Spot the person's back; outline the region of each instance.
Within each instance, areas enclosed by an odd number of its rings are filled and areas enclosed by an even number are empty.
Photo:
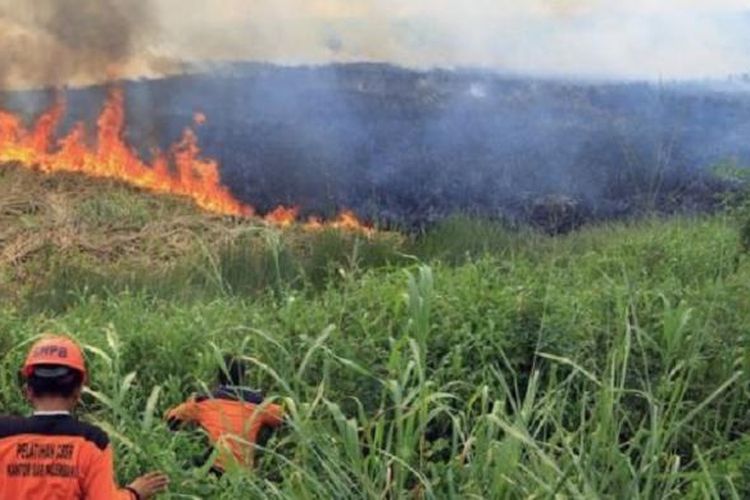
[[[48,336],[34,344],[21,371],[26,396],[34,409],[32,417],[0,417],[0,499],[27,500],[146,500],[167,487],[168,477],[156,472],[141,476],[121,490],[115,483],[112,448],[106,433],[95,426],[78,421],[70,414],[79,402],[83,383],[87,376],[83,355],[78,345],[66,337]]]
[[[228,372],[219,374],[219,388],[209,395],[193,397],[186,402],[170,410],[166,416],[171,424],[192,423],[199,425],[207,434],[211,443],[218,449],[218,455],[214,464],[217,473],[224,472],[232,463],[246,468],[253,467],[255,447],[261,432],[264,428],[275,428],[282,424],[283,410],[279,405],[264,403],[262,396],[258,393],[239,387],[244,377],[244,366],[238,361],[228,357],[226,363]]]
[[[119,492],[114,482],[112,451],[107,435],[97,427],[80,422],[65,412],[48,414],[36,414],[30,418],[16,417],[6,417],[0,418],[0,495],[2,499],[103,499],[122,498],[129,499],[134,496],[128,491]]]

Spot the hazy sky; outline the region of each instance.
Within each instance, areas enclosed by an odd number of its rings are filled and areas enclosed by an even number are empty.
[[[750,72],[750,0],[0,0],[0,60],[7,79],[47,75],[47,66],[55,61],[67,68],[56,75],[58,79],[79,79],[93,72],[98,77],[103,60],[118,59],[113,61],[131,73],[157,73],[170,66],[169,61],[232,60],[247,59],[289,63],[316,63],[332,61],[386,61],[409,66],[475,66],[525,73],[647,78],[692,78]],[[112,43],[116,33],[125,28],[129,32]]]
[[[647,77],[698,77],[750,71],[750,0],[211,0],[155,0],[162,28],[160,48],[183,58],[252,58],[291,62],[342,60],[386,60],[408,65],[483,66],[509,71]]]

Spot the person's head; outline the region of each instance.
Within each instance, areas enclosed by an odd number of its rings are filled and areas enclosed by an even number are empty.
[[[79,346],[69,338],[60,336],[46,336],[34,344],[30,350],[20,374],[25,382],[26,396],[35,408],[40,408],[62,410],[72,410],[79,400],[82,388],[86,378],[86,370],[83,355]]]
[[[242,386],[244,383],[246,368],[246,363],[243,361],[231,355],[225,355],[223,359],[223,365],[219,367],[218,374],[218,381],[219,385],[228,386]]]

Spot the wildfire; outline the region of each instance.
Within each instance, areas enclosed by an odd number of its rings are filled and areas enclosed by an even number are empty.
[[[166,151],[156,151],[150,163],[142,160],[125,139],[125,104],[123,92],[119,89],[112,89],[97,119],[96,139],[92,147],[85,125],[77,122],[63,138],[56,139],[56,132],[65,112],[65,101],[61,98],[37,119],[31,127],[27,127],[18,115],[0,109],[0,165],[16,164],[46,173],[63,172],[74,172],[94,177],[115,179],[155,193],[178,195],[190,198],[202,209],[219,214],[250,217],[256,214],[253,207],[236,199],[221,182],[218,161],[202,157],[195,130],[190,127],[185,128],[180,140]],[[328,227],[367,232],[372,231],[361,223],[352,212],[345,211],[331,222],[309,221],[303,226],[309,229]],[[298,220],[299,208],[280,206],[263,217],[267,223],[288,228]],[[193,121],[195,126],[202,126],[208,118],[202,113],[195,113]]]

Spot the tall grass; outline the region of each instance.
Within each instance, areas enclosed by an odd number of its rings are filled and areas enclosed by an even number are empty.
[[[172,476],[171,498],[746,498],[750,493],[750,442],[743,436],[749,427],[747,327],[750,319],[750,268],[740,249],[737,230],[721,218],[646,222],[589,229],[562,239],[489,231],[485,242],[450,240],[452,258],[435,254],[440,245],[433,241],[414,241],[381,259],[367,241],[340,246],[334,238],[318,266],[306,267],[288,256],[316,255],[326,245],[301,251],[289,241],[267,241],[262,254],[269,292],[237,293],[261,272],[251,271],[255,250],[235,246],[202,272],[213,274],[195,287],[214,286],[217,293],[196,298],[155,294],[147,286],[75,295],[64,309],[30,312],[10,307],[1,317],[0,405],[8,412],[25,411],[13,374],[33,334],[49,328],[72,333],[87,346],[93,377],[81,414],[108,430],[117,446],[117,471],[124,480],[147,468],[161,468]],[[168,433],[159,417],[167,407],[211,383],[222,352],[241,354],[252,366],[251,381],[288,410],[288,424],[266,445],[256,471],[232,473],[219,481],[189,461],[201,446],[192,435]],[[310,269],[318,269],[329,264],[327,279],[317,283]]]

